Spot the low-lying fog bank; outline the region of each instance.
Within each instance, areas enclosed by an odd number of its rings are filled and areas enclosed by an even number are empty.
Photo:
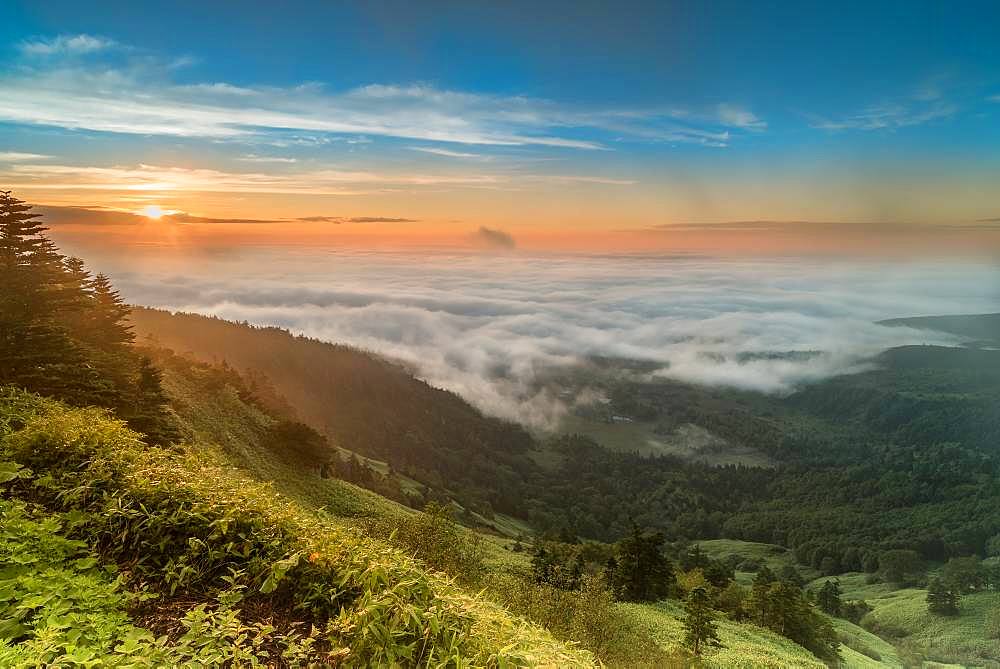
[[[550,426],[566,410],[567,397],[538,386],[537,376],[553,366],[571,364],[586,356],[606,356],[654,362],[657,374],[684,381],[770,392],[788,392],[798,385],[863,368],[867,358],[887,348],[912,343],[955,344],[956,338],[910,328],[876,325],[876,320],[913,315],[996,311],[1000,289],[1000,269],[984,264],[846,262],[809,259],[741,260],[686,256],[631,256],[354,252],[257,248],[170,264],[117,259],[114,267],[96,267],[110,272],[126,298],[134,303],[280,326],[321,339],[352,344],[409,362],[431,383],[457,392],[487,411],[537,427]]]

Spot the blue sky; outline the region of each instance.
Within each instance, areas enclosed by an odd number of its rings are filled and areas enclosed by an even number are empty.
[[[214,216],[263,209],[266,216],[386,212],[440,222],[457,218],[518,227],[534,211],[549,225],[659,225],[673,222],[766,219],[968,221],[1000,215],[1000,103],[1000,5],[993,3],[595,3],[79,3],[57,2],[9,4],[0,32],[0,179],[48,204],[86,204],[132,210],[139,190],[166,209]]]

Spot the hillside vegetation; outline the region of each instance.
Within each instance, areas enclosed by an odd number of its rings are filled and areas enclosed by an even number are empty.
[[[707,651],[698,665],[713,669],[783,669],[787,668],[822,669],[827,665],[797,644],[771,631],[749,624],[734,623],[723,619],[717,624],[722,647]],[[684,611],[673,602],[661,602],[657,604],[622,604],[622,608],[649,630],[658,644],[667,652],[681,651],[684,647]]]
[[[483,414],[453,393],[431,387],[401,366],[354,348],[295,336],[281,329],[248,326],[190,314],[180,314],[135,307],[130,318],[140,341],[150,341],[180,353],[190,353],[207,362],[226,362],[252,381],[260,378],[293,408],[298,417],[330,438],[334,443],[363,455],[387,461],[398,471],[436,490],[447,491],[478,511],[518,514],[524,494],[524,480],[537,471],[527,453],[534,445],[524,428]]]
[[[266,484],[193,448],[163,449],[148,447],[137,434],[98,409],[73,409],[8,388],[0,397],[4,480],[2,554],[13,557],[2,573],[0,592],[6,610],[0,663],[9,666],[99,661],[103,666],[160,666],[177,663],[304,663],[310,658],[348,665],[405,663],[419,665],[520,665],[587,666],[592,657],[554,640],[548,633],[512,616],[495,604],[467,595],[444,576],[433,573],[392,547],[341,528],[320,512],[310,512]]]
[[[919,665],[922,660],[982,667],[1000,667],[1000,592],[994,591],[971,592],[961,597],[959,616],[943,616],[930,613],[927,606],[927,589],[919,587],[899,587],[888,583],[875,581],[863,574],[850,573],[838,577],[843,599],[864,599],[873,609],[860,620],[861,626],[897,648],[901,663],[906,666]],[[883,659],[893,657],[882,651]]]

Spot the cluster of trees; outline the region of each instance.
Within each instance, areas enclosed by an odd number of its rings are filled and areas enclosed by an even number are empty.
[[[29,206],[6,191],[0,191],[0,384],[10,384],[76,405],[96,405],[111,408],[134,428],[146,434],[152,443],[167,443],[179,437],[163,388],[160,370],[133,348],[134,336],[128,322],[129,310],[106,276],[90,274],[80,259],[62,255],[45,233],[46,229]]]
[[[732,614],[739,619],[748,620],[786,636],[824,659],[835,659],[838,653],[839,641],[830,621],[817,610],[804,590],[797,584],[788,580],[780,579],[764,566],[756,575],[748,595],[743,598],[729,596],[726,601],[741,602]]]
[[[672,558],[664,551],[665,538],[663,532],[642,530],[634,524],[627,536],[603,552],[598,545],[549,539],[537,541],[533,549],[532,574],[537,583],[564,589],[576,589],[588,578],[598,575],[615,599],[627,601],[655,601],[668,598],[679,598],[685,601],[685,623],[688,645],[694,653],[718,642],[713,619],[721,613],[736,621],[749,621],[788,637],[824,659],[836,659],[839,642],[829,620],[823,613],[859,618],[868,608],[861,602],[841,602],[838,584],[829,581],[816,597],[803,589],[802,579],[794,568],[786,567],[778,577],[765,566],[759,569],[750,589],[734,581],[734,566],[730,561],[711,558],[696,544],[681,547]],[[605,559],[603,566],[596,561]]]
[[[939,573],[929,579],[927,601],[929,612],[941,615],[957,615],[960,610],[960,602],[963,595],[986,589],[993,590],[1000,590],[1000,561],[994,561],[990,564],[985,564],[976,555],[950,559],[941,569]]]

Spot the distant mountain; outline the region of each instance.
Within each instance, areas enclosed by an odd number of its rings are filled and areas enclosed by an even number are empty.
[[[932,330],[956,335],[979,341],[1000,343],[1000,312],[990,314],[929,316],[901,318],[879,321],[879,324],[889,326],[903,326],[919,329]]]

